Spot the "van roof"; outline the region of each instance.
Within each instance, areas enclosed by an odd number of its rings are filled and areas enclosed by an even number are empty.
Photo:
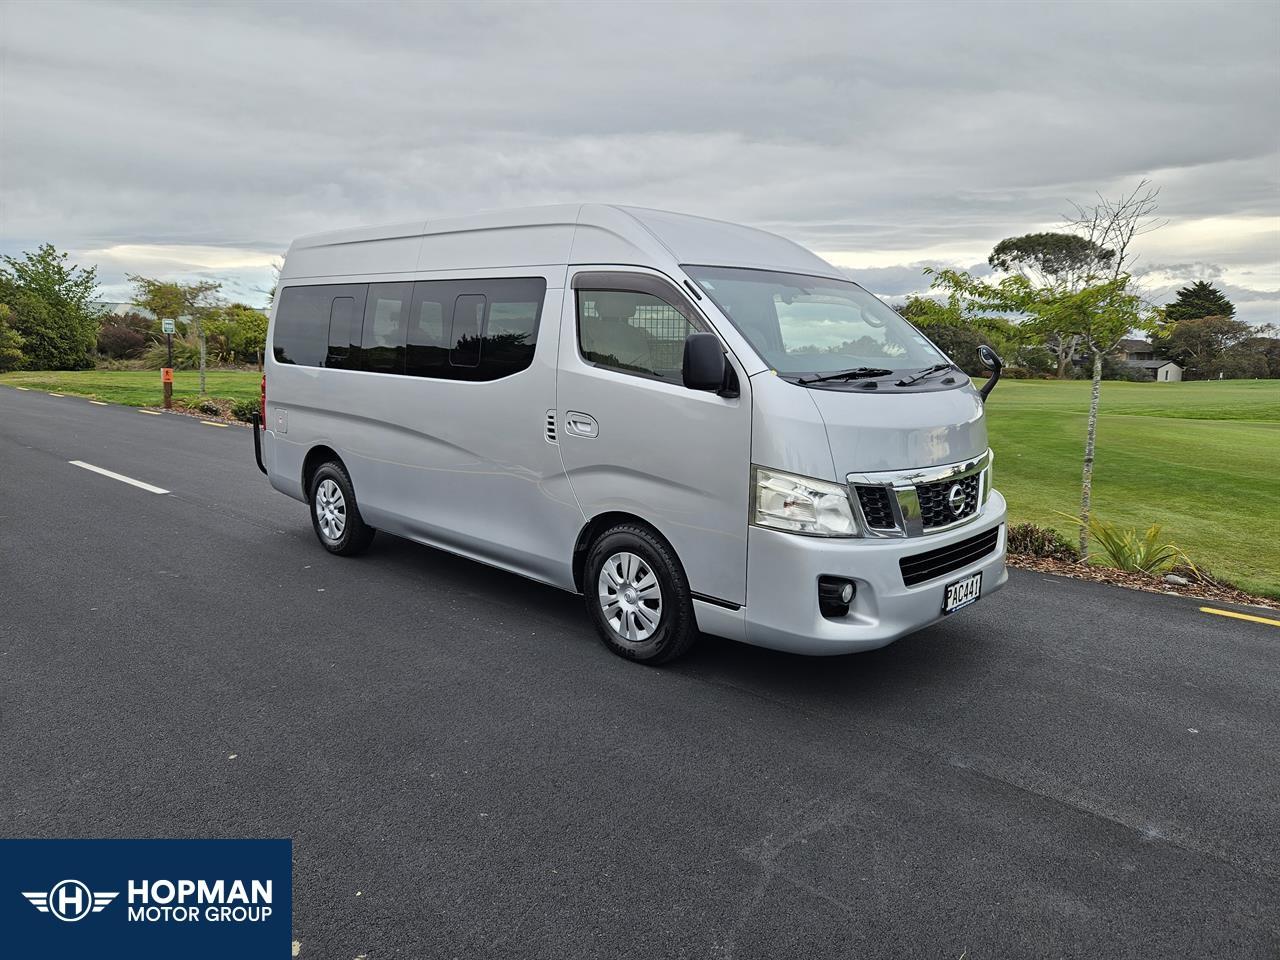
[[[559,264],[638,264],[669,270],[682,264],[734,266],[805,273],[844,278],[840,271],[800,245],[775,234],[739,224],[659,210],[610,204],[568,204],[485,213],[469,217],[347,229],[301,237],[290,246],[280,279],[445,270],[487,269]]]

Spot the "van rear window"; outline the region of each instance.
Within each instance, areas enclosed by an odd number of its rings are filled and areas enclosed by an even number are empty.
[[[277,363],[310,366],[324,366],[329,350],[330,322],[334,297],[332,285],[286,287],[280,293],[273,336],[273,353]]]
[[[367,284],[324,284],[286,287],[280,291],[272,340],[274,358],[277,363],[340,368],[358,367],[361,339],[361,332]]]

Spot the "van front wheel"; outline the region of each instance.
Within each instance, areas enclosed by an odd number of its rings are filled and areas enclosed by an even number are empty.
[[[313,528],[320,542],[329,552],[344,556],[353,556],[364,552],[368,547],[376,531],[364,522],[357,505],[351,480],[342,464],[331,461],[320,466],[311,478],[310,499]]]
[[[681,567],[670,547],[645,526],[622,524],[608,530],[594,542],[587,557],[583,587],[589,613],[604,644],[615,653],[628,659],[654,665],[667,662],[686,652],[698,634],[688,583]]]

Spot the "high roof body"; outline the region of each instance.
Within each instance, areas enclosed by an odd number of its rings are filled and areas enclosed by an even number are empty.
[[[840,271],[798,244],[774,234],[734,223],[644,208],[599,204],[572,204],[493,212],[464,218],[349,229],[301,237],[290,246],[280,280],[436,271],[488,270],[561,264],[628,264],[649,266],[668,272],[682,264],[737,266],[844,278]]]

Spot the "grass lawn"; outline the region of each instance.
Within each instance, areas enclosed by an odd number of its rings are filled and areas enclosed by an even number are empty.
[[[0,374],[0,384],[86,397],[118,404],[136,406],[160,406],[164,400],[159,371],[88,371],[17,372]],[[210,396],[238,400],[259,398],[261,374],[253,371],[208,371],[207,376],[207,391]],[[199,374],[194,371],[175,371],[173,396],[197,397],[199,393]]]
[[[1154,521],[1163,524],[1167,537],[1188,553],[1197,564],[1250,591],[1280,598],[1280,380],[1140,384],[1108,381],[1103,384],[1094,479],[1093,511],[1098,518],[1144,529]],[[1074,526],[1056,512],[1078,510],[1081,466],[1090,384],[1079,381],[1003,381],[988,402],[988,425],[995,456],[996,485],[1009,500],[1011,519],[1055,526],[1074,539]],[[84,396],[127,405],[158,405],[162,398],[158,372],[79,371],[0,374],[0,384]],[[257,399],[261,374],[251,371],[209,372],[208,392],[215,397]],[[175,396],[197,395],[198,376],[192,371],[175,373]]]
[[[1093,488],[1094,516],[1142,529],[1154,522],[1201,567],[1252,592],[1280,598],[1280,380],[1168,383],[1103,382]],[[1056,527],[1074,539],[1075,527],[1055,511],[1077,512],[1090,383],[1075,381],[1003,381],[992,394],[987,409],[989,431],[994,452],[996,485],[1009,501],[1011,519]]]

